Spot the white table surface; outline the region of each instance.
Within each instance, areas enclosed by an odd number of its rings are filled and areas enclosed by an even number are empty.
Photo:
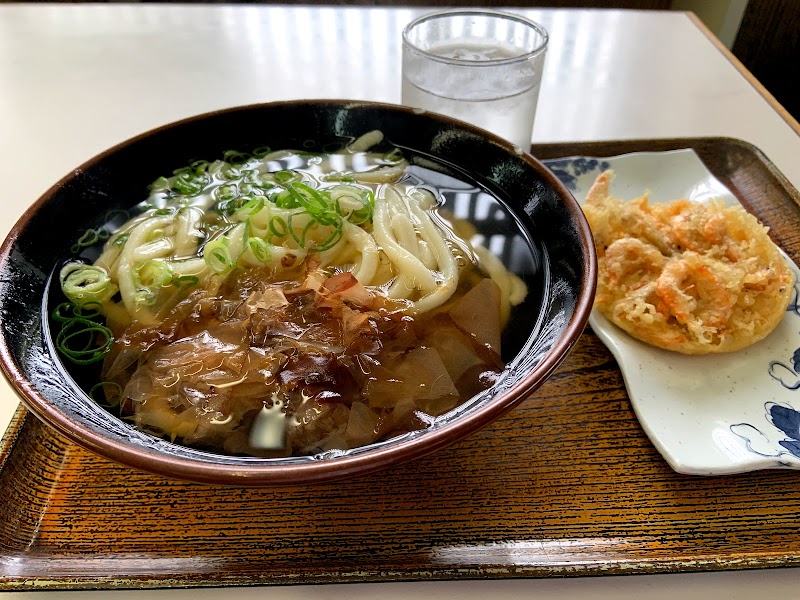
[[[341,7],[123,4],[85,5],[12,4],[0,6],[0,233],[3,237],[26,208],[52,184],[84,160],[127,138],[170,121],[215,109],[264,101],[303,98],[342,98],[400,102],[400,31],[419,10]],[[536,143],[666,137],[723,136],[739,138],[759,146],[796,187],[800,187],[800,129],[763,95],[760,86],[740,70],[687,13],[601,10],[516,10],[544,24],[551,37],[533,138]],[[734,572],[537,580],[400,583],[221,589],[93,592],[90,598],[149,599],[282,598],[289,600],[429,597],[467,600],[488,595],[498,599],[532,596],[547,598],[674,598],[748,598],[758,594],[796,598],[800,568]],[[18,401],[6,382],[0,383],[0,431],[6,427]],[[71,597],[85,592],[48,592],[48,600]],[[4,597],[34,598],[39,593],[7,592]]]

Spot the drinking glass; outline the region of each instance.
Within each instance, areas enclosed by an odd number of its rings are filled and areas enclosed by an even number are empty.
[[[549,35],[542,26],[523,17],[498,11],[478,10],[449,10],[422,16],[408,24],[403,31],[402,72],[402,104],[445,114],[488,130],[514,143],[526,151],[530,149],[532,132]]]

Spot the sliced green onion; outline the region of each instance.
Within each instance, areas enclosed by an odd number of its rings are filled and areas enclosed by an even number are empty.
[[[252,154],[256,158],[260,159],[264,157],[271,152],[271,148],[268,146],[262,146],[253,150]]]
[[[124,245],[127,241],[130,235],[129,233],[123,233],[116,236],[111,243],[117,246],[124,246]]]
[[[247,245],[257,260],[263,263],[269,262],[271,256],[271,252],[268,244],[263,239],[253,236],[255,237],[249,237],[247,241]]]
[[[123,396],[123,388],[119,383],[112,381],[101,381],[90,388],[89,395],[97,404],[105,408],[114,408],[119,407]],[[113,391],[111,400],[107,399],[109,394],[105,391],[105,387],[111,387]],[[103,393],[104,397],[102,401],[94,396],[98,392]]]
[[[53,320],[57,322],[62,323],[66,322],[76,316],[74,309],[78,307],[70,302],[65,302],[56,306],[51,316]],[[66,314],[67,310],[68,311],[73,314]]]
[[[268,227],[271,234],[275,237],[281,238],[286,236],[289,231],[289,227],[285,220],[281,216],[275,215],[270,219]]]
[[[306,241],[308,233],[312,227],[316,224],[315,221],[311,220],[305,225],[299,237],[298,236],[293,225],[293,221],[294,217],[306,214],[308,214],[304,212],[300,213],[293,213],[289,215],[288,222],[288,230],[290,235],[301,248],[306,248]]]
[[[233,261],[228,248],[228,239],[224,236],[207,243],[204,247],[203,252],[204,259],[209,268],[216,273],[222,274],[231,270],[234,266]]]
[[[298,176],[295,172],[288,170],[282,170],[274,173],[274,177],[276,181],[280,184],[286,184],[292,181],[297,180]]]
[[[272,198],[276,205],[282,208],[303,208],[289,216],[286,231],[301,247],[306,248],[310,246],[309,236],[314,224],[332,229],[330,235],[322,241],[312,243],[315,249],[321,251],[329,249],[336,245],[344,236],[343,219],[345,218],[356,224],[371,222],[374,210],[374,197],[370,190],[356,186],[338,186],[333,189],[337,199],[332,196],[331,190],[314,188],[304,183],[292,182],[283,191]],[[305,224],[301,232],[297,233],[292,222],[301,215],[308,215],[312,220]],[[284,234],[284,228],[270,223],[270,230],[275,235]],[[349,202],[341,200],[346,196]]]
[[[76,317],[91,319],[101,316],[101,305],[96,302],[88,302],[82,305],[77,305],[70,302],[65,302],[57,305],[51,316],[56,321],[60,323],[64,323]]]
[[[258,210],[263,206],[263,198],[259,196],[256,197],[241,195],[233,199],[218,202],[215,208],[220,213],[228,217],[229,217],[238,213],[246,208],[245,212],[237,216],[242,216],[242,214],[249,213],[260,201],[261,205]]]
[[[139,265],[136,269],[137,278],[139,285],[148,288],[154,288],[168,285],[172,282],[173,276],[172,268],[165,261],[156,259],[150,259]]]
[[[88,318],[82,317],[74,317],[63,323],[55,341],[58,351],[75,364],[83,365],[95,363],[103,359],[113,346],[114,339],[110,329]]]
[[[371,190],[357,186],[339,185],[328,190],[336,205],[336,210],[340,215],[356,225],[367,223],[372,221],[374,209],[374,196]],[[355,206],[343,206],[343,199],[347,200],[349,204],[353,204]]]
[[[219,173],[220,177],[226,180],[231,181],[241,178],[241,171],[236,167],[227,163],[220,169]]]
[[[109,236],[109,232],[103,228],[94,229],[90,228],[85,231],[71,248],[71,253],[78,253],[84,248],[92,246],[100,241],[107,239]]]
[[[198,161],[191,166],[182,168],[175,171],[171,189],[178,193],[190,196],[199,195],[210,182],[210,177],[207,172],[208,164],[206,161]]]
[[[196,180],[191,180],[187,177],[178,177],[172,185],[173,190],[181,194],[184,194],[190,196],[195,196],[201,193],[204,187],[203,182]]]
[[[294,182],[288,186],[287,190],[299,205],[314,213],[321,213],[329,209],[331,205],[330,197],[306,184]]]
[[[250,198],[249,200],[238,209],[234,215],[235,218],[240,218],[253,215],[260,211],[264,205],[264,201],[263,197]]]
[[[179,288],[183,288],[190,287],[199,283],[199,277],[192,275],[184,275],[176,277],[171,281],[173,285]]]
[[[232,183],[233,184],[227,184],[220,186],[216,189],[214,193],[215,197],[218,201],[229,201],[234,199],[239,196],[239,191],[237,185]]]
[[[287,209],[297,208],[299,205],[298,203],[291,193],[287,189],[280,192],[271,196],[270,199],[277,207]]]
[[[292,194],[296,194],[295,198],[318,223],[325,226],[338,227],[342,219],[337,209],[334,201],[326,190],[319,190],[304,184],[297,183],[290,185],[290,190]]]
[[[251,156],[246,153],[233,150],[227,150],[223,155],[223,160],[233,165],[239,166],[246,163],[250,160]]]
[[[334,247],[343,238],[344,234],[343,228],[340,223],[338,227],[334,228],[334,229],[330,236],[325,240],[314,245],[315,249],[321,252],[328,250]]]
[[[112,281],[107,271],[100,267],[78,262],[71,262],[64,266],[59,273],[59,279],[63,293],[70,301],[79,306],[88,303],[101,303],[111,299],[119,289]]]
[[[264,190],[258,187],[243,181],[240,185],[240,191],[242,195],[249,196],[264,196]]]
[[[150,184],[150,188],[151,192],[156,191],[161,191],[166,190],[170,188],[169,180],[165,177],[161,176]]]
[[[332,228],[332,232],[329,237],[321,242],[313,241],[310,245],[308,239],[308,235],[312,227],[321,223],[313,219],[306,224],[302,230],[300,235],[297,234],[292,224],[293,218],[308,214],[307,212],[300,212],[289,215],[288,231],[291,236],[300,247],[310,250],[309,246],[313,246],[313,249],[320,251],[328,250],[334,246],[343,238],[344,232],[341,218],[337,221],[331,224],[325,224],[324,226]]]
[[[265,180],[259,172],[254,169],[242,171],[243,177],[243,182],[261,190],[273,188],[277,185],[269,180]]]

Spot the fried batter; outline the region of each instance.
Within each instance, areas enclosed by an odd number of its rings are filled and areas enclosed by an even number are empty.
[[[599,276],[595,305],[605,317],[636,338],[659,347],[686,354],[702,354],[736,351],[765,338],[780,322],[791,298],[795,277],[778,249],[769,238],[767,229],[740,206],[727,207],[720,201],[701,203],[683,199],[665,203],[650,204],[647,194],[627,202],[610,197],[610,189],[613,173],[608,170],[598,177],[588,194],[583,208],[594,235],[599,265]]]

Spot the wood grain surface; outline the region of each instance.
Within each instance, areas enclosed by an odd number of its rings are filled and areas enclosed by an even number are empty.
[[[72,444],[20,409],[0,452],[0,589],[61,589],[268,584],[416,579],[527,577],[749,568],[800,564],[800,471],[767,471],[735,476],[701,478],[675,474],[654,449],[634,417],[616,361],[589,329],[559,370],[530,399],[480,432],[431,456],[374,474],[329,484],[268,489],[223,488],[171,480],[121,467]],[[756,149],[732,139],[643,141],[536,146],[533,153],[542,158],[580,154],[606,156],[632,151],[695,147],[710,169],[737,193],[741,201],[771,227],[775,239],[796,261],[800,255],[800,204],[797,193]]]

